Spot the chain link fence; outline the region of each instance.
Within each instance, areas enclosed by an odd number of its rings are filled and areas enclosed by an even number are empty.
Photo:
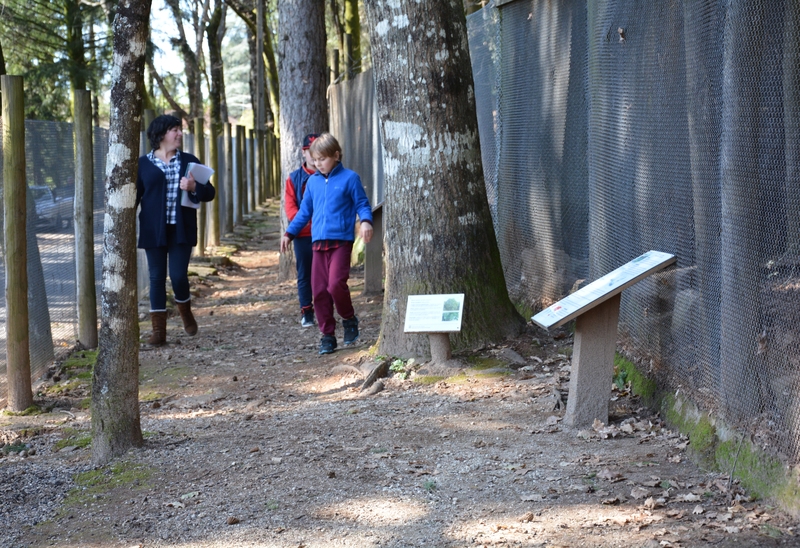
[[[623,293],[619,327],[622,349],[665,388],[682,391],[706,409],[751,434],[763,447],[800,461],[800,191],[800,5],[785,1],[644,3],[632,0],[566,1],[522,0],[493,4],[468,18],[486,180],[510,294],[536,311],[564,296],[579,280],[592,281],[651,248],[676,254],[678,267],[637,284]]]
[[[74,226],[73,222],[75,189],[74,176],[73,125],[68,123],[29,120],[25,122],[26,176],[28,186],[27,253],[29,328],[29,341],[32,379],[40,378],[55,359],[63,357],[77,342],[78,330]],[[95,127],[93,138],[94,181],[93,194],[93,211],[95,274],[99,318],[100,293],[102,286],[102,267],[105,165],[107,156],[108,130]],[[4,402],[7,394],[6,323],[5,290],[0,295],[0,405]],[[144,250],[138,250],[137,284],[140,298],[146,297],[149,283]],[[220,227],[225,228],[227,216],[225,185],[216,183]],[[218,181],[225,172],[224,139],[220,137],[218,143]],[[186,134],[184,144],[187,151],[194,151],[194,136]],[[5,263],[0,253],[0,284],[5,287]],[[2,193],[2,143],[0,143],[0,197]],[[143,132],[141,140],[142,154],[146,152],[148,143]],[[205,138],[205,150],[209,151],[209,141]],[[234,174],[238,164],[234,156]],[[248,179],[247,188],[253,184]]]

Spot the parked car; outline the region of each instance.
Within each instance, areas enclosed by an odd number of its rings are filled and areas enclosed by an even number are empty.
[[[73,196],[68,196],[58,197],[48,186],[32,186],[30,189],[35,203],[36,223],[58,230],[69,227],[73,218],[73,207],[74,200]]]

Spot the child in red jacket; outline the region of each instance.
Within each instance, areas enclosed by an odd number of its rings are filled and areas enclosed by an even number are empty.
[[[312,301],[311,276],[312,260],[311,221],[298,233],[293,242],[297,272],[297,284],[298,294],[301,310],[301,326],[306,327],[314,326],[314,311]],[[308,178],[316,172],[315,165],[309,149],[318,134],[312,133],[305,136],[302,143],[302,152],[304,161],[299,168],[291,173],[287,179],[285,186],[284,207],[289,223],[293,220],[298,213],[305,191]]]

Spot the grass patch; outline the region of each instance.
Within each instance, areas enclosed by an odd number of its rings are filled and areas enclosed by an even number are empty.
[[[624,376],[624,382],[630,382],[632,392],[640,397],[645,405],[651,405],[655,402],[657,387],[655,381],[649,379],[637,369],[633,363],[617,353],[614,360],[615,376],[615,383],[618,376]]]
[[[456,375],[449,377],[445,379],[447,383],[452,384],[464,384],[468,382],[469,378],[465,372],[461,372]]]
[[[31,416],[43,414],[45,412],[37,405],[32,405],[21,412],[16,412],[8,410],[4,410],[2,414],[9,416]]]
[[[159,400],[166,396],[166,394],[159,392],[153,391],[141,392],[140,390],[139,397],[139,402],[151,402]]]
[[[506,362],[496,357],[491,357],[471,356],[466,360],[470,365],[470,369],[477,370],[481,370],[506,367]]]
[[[272,500],[268,500],[266,503],[266,509],[272,511],[278,510],[280,506],[278,502],[279,501]]]
[[[534,311],[532,307],[526,303],[522,302],[515,302],[514,305],[519,314],[527,321],[530,321],[534,314]]]
[[[423,483],[423,489],[424,489],[429,493],[431,493],[436,490],[437,486],[435,481],[433,480],[425,480]]]
[[[153,476],[153,470],[145,465],[124,461],[116,463],[110,467],[77,474],[74,479],[77,486],[70,491],[64,501],[62,514],[67,513],[70,507],[86,504],[98,496],[117,488],[124,487],[130,490],[149,488],[148,481]]]
[[[445,376],[425,375],[420,375],[413,378],[414,382],[423,385],[430,385],[435,384],[445,379]]]
[[[98,354],[98,350],[80,350],[70,355],[63,363],[61,367],[63,371],[73,371],[79,369],[88,369],[90,374],[88,378],[91,378],[91,371],[97,359]]]
[[[49,395],[59,395],[67,393],[82,387],[88,388],[88,384],[85,380],[78,378],[73,378],[64,382],[56,384],[46,389],[45,393]]]
[[[54,447],[56,451],[68,446],[75,446],[81,448],[85,448],[91,444],[91,433],[87,430],[79,430],[72,428],[64,428],[62,431],[64,438],[56,442]]]
[[[493,379],[502,378],[511,375],[511,371],[495,371],[497,372],[482,373],[478,373],[472,376],[477,379]]]
[[[87,397],[80,400],[77,405],[77,408],[84,410],[87,410],[91,408],[91,397]]]

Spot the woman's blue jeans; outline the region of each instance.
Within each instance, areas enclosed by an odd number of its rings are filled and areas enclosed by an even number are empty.
[[[150,304],[151,312],[166,310],[166,280],[168,272],[171,281],[176,302],[185,302],[190,300],[190,286],[188,278],[188,266],[192,250],[192,246],[188,244],[180,244],[176,242],[176,232],[175,225],[167,225],[167,246],[145,249],[148,262],[150,285]]]

